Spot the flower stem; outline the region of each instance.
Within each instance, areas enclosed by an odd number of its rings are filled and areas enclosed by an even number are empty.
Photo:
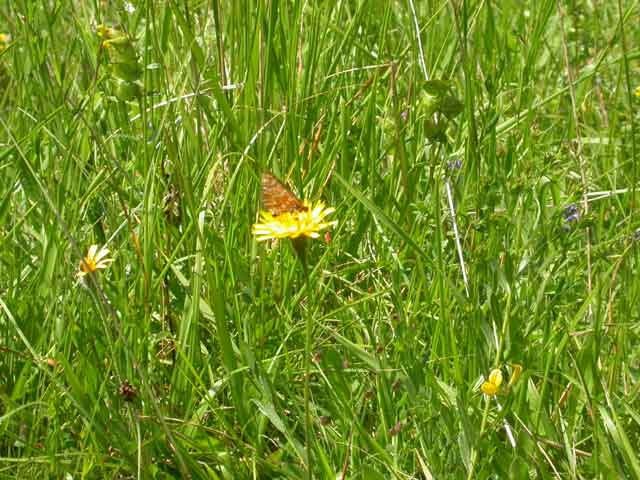
[[[312,471],[312,426],[310,406],[310,392],[311,358],[312,328],[313,324],[312,309],[313,304],[312,297],[313,293],[310,282],[310,278],[306,253],[306,242],[304,238],[300,237],[292,240],[292,244],[303,268],[304,283],[307,296],[307,310],[304,314],[305,322],[304,370],[304,399],[305,421],[305,443],[307,459],[307,477],[309,480],[313,478]]]
[[[312,430],[310,406],[310,386],[311,364],[312,317],[311,304],[311,292],[308,271],[305,263],[304,271],[308,302],[308,306],[305,318],[305,337],[304,360],[304,387],[305,421],[305,440],[307,456],[307,469],[308,474],[307,478],[312,479],[312,451],[311,440]]]
[[[496,368],[499,367],[506,336],[509,323],[512,297],[508,292],[501,334],[498,342],[495,361]],[[477,448],[473,446],[471,453],[470,467],[468,471],[467,480],[471,480],[474,476],[479,453]],[[478,439],[479,441],[483,436],[486,428],[490,407],[490,400],[487,399],[483,413]]]

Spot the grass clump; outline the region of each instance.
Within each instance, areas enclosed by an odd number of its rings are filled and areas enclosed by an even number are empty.
[[[554,2],[413,2],[258,2],[18,2],[0,4],[0,475],[4,478],[525,478],[640,478],[638,377],[639,223],[637,218],[639,67],[637,4],[629,1],[564,5]],[[274,232],[282,198],[289,200],[286,226],[309,238],[304,247]],[[267,171],[282,181],[280,196],[261,204],[261,179]],[[266,217],[276,242],[252,235]]]

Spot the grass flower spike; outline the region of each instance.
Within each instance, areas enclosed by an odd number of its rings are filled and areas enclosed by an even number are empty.
[[[337,221],[326,221],[326,217],[336,210],[333,208],[327,208],[323,202],[319,201],[313,206],[308,200],[304,200],[303,205],[306,209],[292,212],[288,212],[275,216],[272,213],[264,211],[260,213],[260,221],[253,225],[253,234],[257,236],[258,241],[287,238],[294,239],[301,237],[317,238],[320,236],[319,232],[335,225]]]
[[[486,395],[491,396],[495,396],[498,392],[502,383],[503,377],[501,372],[498,368],[491,371],[488,380],[483,383],[480,388],[482,392]]]
[[[108,257],[109,251],[107,248],[103,247],[98,250],[98,245],[91,245],[86,256],[80,261],[78,274],[76,275],[81,278],[91,272],[92,273],[100,269],[105,269],[112,263],[113,259]]]

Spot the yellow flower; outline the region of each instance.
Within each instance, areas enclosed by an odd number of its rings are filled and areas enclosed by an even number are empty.
[[[126,35],[120,30],[101,24],[96,27],[96,32],[98,36],[105,39],[105,41],[113,39],[118,37],[122,37]]]
[[[493,369],[490,374],[488,381],[486,381],[482,384],[480,388],[482,392],[486,395],[491,396],[495,396],[498,392],[502,383],[503,378],[500,369]]]
[[[638,86],[635,90],[635,96],[639,98],[640,98],[640,86]]]
[[[303,236],[311,238],[318,238],[320,231],[336,225],[338,221],[325,221],[325,217],[334,212],[335,208],[326,208],[324,202],[318,201],[314,206],[307,199],[303,203],[305,209],[296,211],[283,213],[279,215],[275,216],[268,212],[263,211],[260,215],[260,222],[253,225],[252,231],[257,237],[258,241],[287,238],[294,239]]]
[[[0,53],[6,49],[11,42],[12,39],[10,34],[0,33]]]
[[[82,277],[86,275],[90,272],[95,272],[99,269],[105,269],[112,263],[113,259],[106,257],[110,254],[107,248],[103,247],[98,250],[98,245],[91,245],[86,256],[80,261],[79,268],[77,275],[78,277]]]

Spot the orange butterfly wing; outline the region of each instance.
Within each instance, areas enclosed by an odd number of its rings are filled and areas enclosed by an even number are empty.
[[[262,176],[261,182],[262,200],[265,209],[270,212],[273,216],[278,216],[284,213],[307,210],[307,209],[299,199],[275,177],[271,174],[266,172]]]

